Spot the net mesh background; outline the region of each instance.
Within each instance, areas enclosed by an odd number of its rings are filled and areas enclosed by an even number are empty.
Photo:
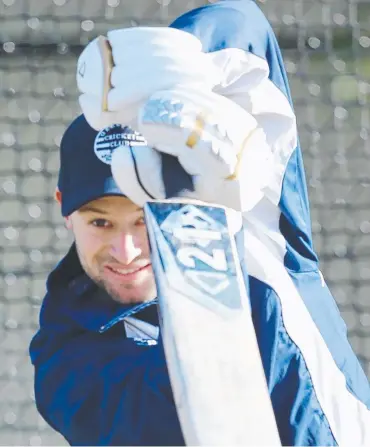
[[[65,253],[71,240],[52,197],[57,181],[59,143],[65,126],[79,113],[75,80],[76,60],[83,46],[93,38],[113,28],[141,25],[164,25],[183,12],[205,3],[201,1],[166,0],[0,0],[0,86],[2,102],[0,124],[0,289],[0,445],[65,445],[65,441],[48,427],[35,409],[32,370],[27,352],[29,341],[37,329],[39,308],[43,297],[47,273]],[[297,114],[309,188],[315,246],[321,258],[321,267],[348,326],[350,340],[369,377],[370,367],[370,133],[370,0],[265,0],[259,2],[275,30],[282,47]]]

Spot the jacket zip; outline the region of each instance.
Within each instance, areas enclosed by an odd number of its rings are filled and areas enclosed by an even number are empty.
[[[126,318],[135,314],[150,306],[158,303],[158,299],[157,298],[153,299],[153,300],[139,304],[130,309],[127,310],[121,314],[111,320],[106,324],[100,327],[99,332],[102,333],[106,332],[108,330],[112,327]]]

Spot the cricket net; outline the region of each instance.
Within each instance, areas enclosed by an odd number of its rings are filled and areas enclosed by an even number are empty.
[[[113,28],[165,24],[181,13],[206,2],[197,0],[0,0],[0,88],[3,105],[0,110],[0,353],[0,445],[65,445],[64,441],[48,427],[35,410],[32,369],[27,354],[28,344],[38,325],[38,312],[44,292],[46,275],[68,248],[71,239],[65,228],[58,208],[52,199],[58,172],[58,149],[62,133],[67,123],[79,113],[75,80],[75,64],[82,47],[95,36]],[[264,0],[259,2],[277,33],[283,51],[297,114],[309,188],[315,245],[321,259],[321,267],[348,326],[350,340],[370,377],[370,55],[370,0]]]

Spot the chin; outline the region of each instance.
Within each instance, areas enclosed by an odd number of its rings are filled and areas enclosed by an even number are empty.
[[[146,298],[134,296],[124,296],[110,295],[113,300],[120,303],[125,305],[130,304],[137,304],[145,302],[150,301],[156,297],[154,296],[149,298],[149,297]]]
[[[156,291],[155,287],[146,288],[140,287],[135,288],[122,290],[113,290],[109,288],[105,288],[113,300],[122,304],[137,304],[149,301],[156,297]]]

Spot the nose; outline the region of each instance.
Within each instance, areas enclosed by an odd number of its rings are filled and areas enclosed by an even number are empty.
[[[135,242],[135,240],[132,234],[120,233],[113,241],[111,247],[111,254],[117,261],[123,265],[128,265],[141,255],[142,250]]]

